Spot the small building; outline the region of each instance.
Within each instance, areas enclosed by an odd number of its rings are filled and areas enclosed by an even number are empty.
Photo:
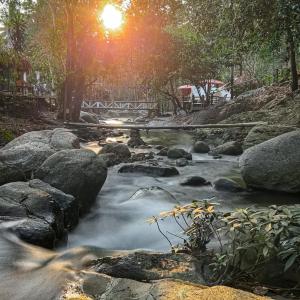
[[[190,111],[195,111],[200,110],[209,106],[214,105],[222,101],[227,101],[231,100],[231,93],[226,88],[224,82],[217,80],[210,80],[200,83],[198,86],[194,85],[185,85],[178,87],[179,94],[182,101],[183,106],[185,110]]]

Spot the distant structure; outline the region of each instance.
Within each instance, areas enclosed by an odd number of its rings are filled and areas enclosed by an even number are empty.
[[[195,111],[203,109],[208,106],[215,105],[220,102],[229,101],[231,100],[231,95],[230,91],[226,89],[225,83],[221,81],[212,79],[213,80],[208,80],[201,82],[198,86],[194,85],[183,85],[177,88],[179,92],[183,107],[186,111]]]

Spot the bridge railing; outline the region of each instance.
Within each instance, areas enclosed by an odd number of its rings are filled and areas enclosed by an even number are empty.
[[[126,101],[89,101],[85,100],[82,104],[82,109],[87,110],[157,110],[159,105],[155,102],[140,102],[134,101],[130,102]]]

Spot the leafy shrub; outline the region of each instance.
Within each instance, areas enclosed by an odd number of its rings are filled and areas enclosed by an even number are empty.
[[[195,254],[204,252],[208,243],[215,237],[219,242],[219,248],[215,250],[210,266],[210,280],[216,283],[227,283],[234,282],[243,278],[250,280],[263,280],[263,274],[268,275],[268,267],[276,265],[277,268],[274,276],[283,276],[285,272],[292,268],[299,274],[300,268],[300,206],[271,206],[267,208],[261,209],[248,208],[244,209],[239,209],[233,212],[223,213],[215,211],[215,204],[206,201],[202,202],[194,202],[189,205],[175,207],[173,211],[161,213],[161,215],[152,219],[157,225],[161,233],[168,238],[160,228],[159,221],[171,217],[177,223],[181,230],[180,235],[184,243],[172,248],[174,250],[186,249]]]
[[[193,203],[182,206],[176,206],[172,211],[163,212],[157,217],[153,217],[149,219],[149,223],[156,223],[160,232],[168,241],[173,251],[183,250],[194,253],[200,252],[204,252],[208,243],[210,242],[213,236],[219,236],[215,222],[218,218],[218,217],[215,211],[215,204],[205,201],[194,201]],[[180,231],[178,236],[170,232],[163,233],[160,226],[159,222],[164,220],[167,218],[172,218],[177,225]],[[183,244],[173,245],[168,237],[168,234],[178,237],[184,241]]]

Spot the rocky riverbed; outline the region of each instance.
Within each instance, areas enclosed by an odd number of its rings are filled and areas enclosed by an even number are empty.
[[[113,252],[101,249],[169,251],[169,246],[154,226],[150,226],[146,221],[149,217],[171,209],[176,205],[207,199],[217,203],[220,210],[227,211],[250,206],[263,207],[273,204],[299,204],[299,135],[299,130],[293,127],[288,130],[268,127],[254,128],[243,141],[231,139],[216,143],[211,143],[201,135],[182,131],[151,131],[140,136],[137,132],[122,132],[118,130],[106,132],[98,131],[92,136],[100,139],[87,143],[83,136],[88,137],[86,133],[80,133],[81,144],[76,131],[58,129],[26,133],[0,149],[0,217],[3,222],[12,221],[11,229],[23,240],[36,245],[52,248],[60,244],[63,249],[71,248],[72,257],[82,245],[93,246],[84,249],[84,254],[92,254],[97,258],[88,269],[82,266],[75,267],[92,273],[82,274],[67,287],[63,284],[66,292],[64,297],[68,299],[122,299],[122,290],[127,289],[126,298],[152,299],[156,294],[157,299],[175,299],[180,293],[188,293],[186,299],[195,299],[200,296],[211,300],[215,292],[200,285],[205,283],[196,265],[190,263],[193,257],[187,256],[188,262],[181,256],[175,259],[152,253],[130,257],[131,253]],[[264,299],[240,291],[219,287],[219,292],[228,295],[228,299]],[[173,222],[165,222],[162,230],[175,233],[179,230]],[[175,276],[167,275],[168,263],[176,269]],[[140,267],[141,256],[143,262],[150,260],[151,264]],[[124,257],[115,260],[104,257],[116,255]],[[35,296],[27,299],[41,299],[41,291]],[[184,279],[186,283],[178,283],[173,279]],[[175,244],[179,241],[174,235],[171,242]],[[62,254],[65,260],[70,254]],[[53,257],[61,256],[52,252]],[[71,260],[72,269],[75,261]]]

